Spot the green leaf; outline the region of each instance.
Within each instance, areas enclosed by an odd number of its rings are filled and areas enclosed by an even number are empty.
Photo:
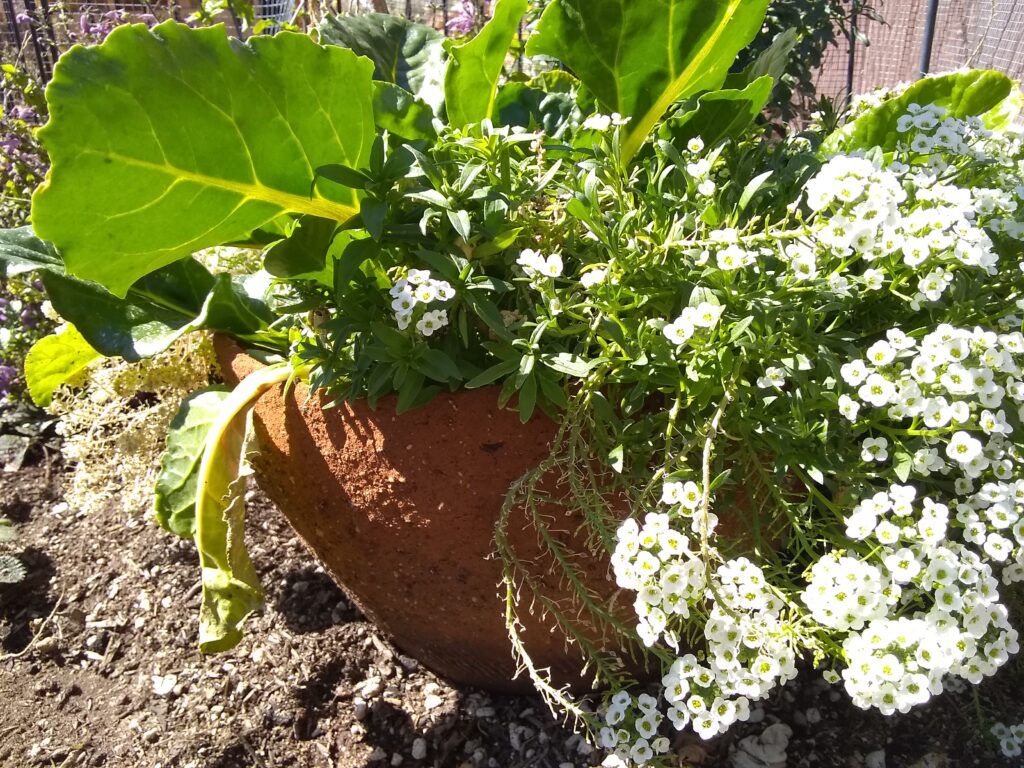
[[[752,83],[763,76],[770,76],[775,83],[785,74],[791,54],[799,41],[799,35],[796,28],[789,28],[776,35],[771,44],[760,53],[750,65],[740,72],[732,73],[726,78],[725,87],[731,89],[741,89]]]
[[[1005,74],[990,70],[971,70],[924,78],[907,88],[904,93],[866,112],[823,141],[820,151],[823,155],[866,149],[877,146],[886,151],[892,151],[902,136],[897,130],[897,119],[906,113],[909,104],[934,104],[945,108],[949,117],[961,119],[984,114],[996,108],[1010,95],[1014,88],[1012,80]]]
[[[773,82],[769,76],[763,76],[741,90],[721,90],[708,92],[698,97],[691,108],[684,108],[663,123],[659,130],[660,137],[671,141],[676,147],[683,147],[690,138],[700,137],[709,148],[724,139],[741,136],[760,114],[771,94]]]
[[[492,384],[502,377],[507,376],[517,371],[519,367],[519,363],[518,359],[504,361],[496,364],[486,369],[470,380],[464,385],[466,389],[472,389]]]
[[[63,274],[64,270],[63,262],[55,248],[50,244],[36,237],[31,226],[24,226],[19,228],[0,230],[0,261],[7,265],[7,275],[39,270]]]
[[[443,33],[394,15],[372,13],[350,16],[327,15],[318,27],[321,43],[349,48],[359,55],[368,57],[374,64],[373,78],[378,81],[397,85],[428,105],[435,114],[440,114],[444,101],[445,54]]]
[[[257,399],[269,389],[285,381],[293,372],[288,365],[267,367],[247,376],[224,400],[215,421],[210,425],[196,481],[196,540],[202,572],[203,597],[200,612],[200,649],[204,652],[220,652],[234,647],[241,639],[241,624],[263,601],[257,576],[245,549],[243,532],[245,481],[243,475],[252,411]]]
[[[469,241],[471,234],[471,221],[469,213],[464,210],[460,210],[454,211],[450,210],[446,212],[449,220],[453,227],[464,241]]]
[[[519,389],[517,406],[520,420],[523,423],[528,422],[532,415],[536,405],[538,390],[537,378],[533,374],[526,377]]]
[[[633,0],[554,0],[544,11],[537,30],[526,45],[528,55],[552,55],[570,68],[596,97],[604,110],[630,118],[622,138],[621,155],[624,164],[632,159],[660,119],[677,99],[721,86],[738,52],[747,45],[760,29],[769,0],[663,0],[644,2]]]
[[[899,480],[904,483],[908,480],[913,466],[913,458],[909,453],[899,450],[894,453],[893,462],[893,468],[896,475]]]
[[[175,417],[169,426],[165,450],[161,458],[160,470],[155,485],[155,516],[158,523],[168,531],[184,538],[193,538],[196,528],[196,502],[199,468],[208,435],[229,394],[226,389],[204,389],[191,394],[183,400]]]
[[[295,228],[287,238],[277,241],[264,252],[264,265],[267,272],[278,277],[308,279],[316,280],[327,286],[333,286],[333,269],[327,269],[326,257],[338,225],[336,221],[310,216],[305,216],[300,219]]]
[[[445,97],[448,120],[452,126],[459,127],[494,117],[497,87],[509,48],[528,5],[528,0],[498,0],[492,18],[474,38],[464,44],[450,46],[450,56],[444,80]]]
[[[521,126],[530,130],[540,130],[553,139],[560,139],[574,123],[580,122],[581,114],[574,95],[560,92],[547,92],[520,82],[511,82],[500,88],[497,94],[495,104],[496,124]]]
[[[562,352],[560,353],[545,353],[540,355],[541,361],[548,367],[555,371],[579,378],[587,377],[594,363],[572,353]]]
[[[140,24],[117,27],[100,47],[75,47],[61,58],[46,91],[51,119],[38,134],[52,161],[50,175],[33,197],[32,219],[38,236],[55,243],[70,273],[99,283],[120,297],[139,278],[196,250],[242,238],[287,211],[343,221],[356,214],[358,198],[352,189],[320,183],[310,196],[316,168],[334,162],[356,168],[366,164],[374,134],[371,63],[342,48],[318,46],[305,36],[291,33],[252,38],[245,44],[227,39],[223,27],[194,29],[169,21],[148,30]]]
[[[437,137],[433,124],[434,114],[428,105],[401,87],[391,83],[374,82],[374,112],[377,125],[381,128],[408,140],[422,139],[432,141]]]
[[[773,171],[766,171],[756,176],[747,183],[742,192],[737,205],[739,211],[744,211],[752,198],[768,179],[772,175]]]
[[[251,339],[265,329],[271,316],[268,308],[251,299],[225,275],[213,276],[194,259],[184,259],[167,266],[141,279],[128,290],[126,298],[118,298],[98,285],[53,273],[44,273],[42,280],[55,310],[74,325],[92,347],[104,356],[119,356],[133,362],[160,352],[189,330],[204,328],[221,331],[241,340]]]
[[[53,393],[57,387],[65,383],[102,355],[91,347],[73,325],[69,324],[54,334],[42,338],[33,345],[26,356],[24,364],[26,381],[31,398],[38,406],[47,406],[51,401]]]
[[[428,348],[421,353],[416,362],[418,370],[438,382],[445,383],[452,381],[458,381],[462,379],[462,374],[454,360],[447,354],[440,349]]]
[[[607,459],[611,467],[617,472],[621,473],[624,466],[624,447],[620,444],[612,448],[607,455]]]

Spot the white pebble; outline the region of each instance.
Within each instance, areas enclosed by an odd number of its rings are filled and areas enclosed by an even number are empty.
[[[421,738],[418,738],[414,740],[411,751],[412,758],[418,760],[422,760],[426,757],[427,751],[427,745],[425,739]]]

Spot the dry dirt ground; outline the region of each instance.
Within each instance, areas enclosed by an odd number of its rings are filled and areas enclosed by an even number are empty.
[[[553,719],[538,698],[498,696],[445,683],[396,650],[365,621],[301,546],[276,510],[256,492],[250,507],[250,548],[267,592],[267,609],[249,622],[246,640],[232,653],[203,658],[195,648],[199,566],[194,549],[108,499],[107,514],[86,516],[62,502],[60,469],[39,465],[0,475],[0,513],[14,519],[20,536],[16,550],[29,570],[27,581],[0,589],[0,767],[69,766],[233,768],[435,766],[458,768],[536,766],[567,768],[599,764],[602,757]],[[971,693],[948,695],[909,716],[886,718],[849,707],[842,695],[809,673],[755,712],[754,720],[705,746],[681,736],[679,765],[716,767],[927,768],[1006,765],[981,736],[978,711],[1001,712],[1008,723],[1024,720],[1020,665],[995,684],[985,684],[977,701]],[[789,735],[784,757],[757,749],[757,741],[772,725],[771,736]]]

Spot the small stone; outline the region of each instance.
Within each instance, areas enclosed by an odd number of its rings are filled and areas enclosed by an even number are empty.
[[[422,760],[426,757],[427,751],[427,745],[425,739],[421,738],[416,738],[413,743],[411,750],[411,757],[416,760]]]
[[[425,709],[431,710],[441,706],[444,704],[444,699],[434,693],[425,697],[424,704]]]
[[[886,753],[884,749],[880,749],[869,753],[865,758],[865,768],[886,768]]]
[[[358,697],[353,700],[353,716],[357,721],[361,721],[365,719],[368,713],[368,706],[366,701]]]
[[[820,711],[816,708],[813,707],[808,709],[805,713],[806,722],[812,726],[821,722],[822,718]]]
[[[377,677],[370,677],[357,686],[357,690],[362,697],[366,699],[372,699],[381,693],[384,689],[384,684],[381,678]]]
[[[403,755],[396,753],[391,757],[390,765],[396,768],[399,766],[401,766],[404,761]]]
[[[142,738],[145,742],[150,743],[154,743],[158,741],[159,737],[159,728],[153,728],[148,730],[142,734]]]
[[[177,683],[177,677],[173,674],[169,674],[165,676],[152,675],[153,691],[156,696],[162,697],[167,696],[172,693]]]
[[[398,659],[400,664],[408,671],[414,671],[419,668],[419,663],[417,660],[407,656],[399,655]]]
[[[387,752],[382,748],[378,746],[374,748],[374,749],[368,758],[368,761],[373,762],[378,762],[387,759]]]
[[[495,716],[496,712],[495,708],[491,707],[480,707],[475,710],[475,716],[478,718],[491,718]]]

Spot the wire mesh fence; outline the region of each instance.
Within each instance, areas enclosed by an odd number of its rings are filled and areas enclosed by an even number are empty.
[[[875,0],[874,5],[882,20],[863,19],[858,28],[868,41],[858,40],[851,48],[849,38],[827,53],[815,83],[819,95],[843,98],[851,91],[859,93],[881,86],[891,86],[920,77],[922,48],[925,44],[929,0]],[[926,68],[933,73],[966,67],[998,69],[1015,78],[1024,77],[1024,0],[942,0],[936,4],[935,32]],[[849,65],[852,54],[854,65],[851,73]]]

